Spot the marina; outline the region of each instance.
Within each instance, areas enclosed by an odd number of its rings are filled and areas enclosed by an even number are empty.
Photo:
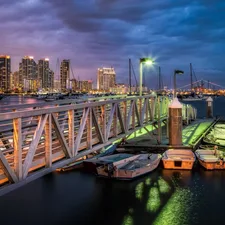
[[[0,42],[0,219],[2,225],[212,225],[225,225],[223,203],[225,199],[225,92],[224,36],[225,1],[190,1],[142,0],[119,1],[89,0],[84,1],[40,0],[10,0],[0,2],[1,29]]]

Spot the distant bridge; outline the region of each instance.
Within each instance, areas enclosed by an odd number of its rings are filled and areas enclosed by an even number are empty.
[[[222,86],[213,82],[204,80],[198,80],[194,82],[193,81],[192,85],[198,84],[197,85],[202,83],[203,81],[204,84],[208,84],[208,85],[217,87],[223,89],[225,89],[225,87]],[[177,89],[181,89],[191,86],[191,84],[187,84],[187,85],[182,86]]]

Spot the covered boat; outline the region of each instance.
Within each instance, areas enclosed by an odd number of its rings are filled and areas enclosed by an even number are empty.
[[[184,169],[191,170],[194,164],[195,160],[195,155],[191,150],[183,149],[171,149],[164,152],[162,157],[163,165],[165,169]]]
[[[221,123],[217,123],[203,139],[203,142],[207,144],[220,146],[225,147],[225,123],[219,122]]]
[[[216,150],[203,150],[199,149],[195,151],[196,157],[197,157],[199,162],[204,168],[208,170],[221,169],[225,169],[225,153],[222,151],[217,150],[217,148],[214,149]]]
[[[97,167],[97,172],[99,176],[114,178],[122,180],[129,180],[153,171],[154,169],[158,167],[161,158],[161,154],[139,154],[137,155],[132,155],[131,157],[121,160],[110,163],[105,163],[104,165]],[[120,154],[118,155],[122,155],[124,154]]]
[[[112,154],[114,155],[109,155],[93,157],[93,158],[85,160],[83,163],[85,171],[90,172],[92,172],[97,173],[97,172],[96,168],[102,165],[106,165],[112,163],[120,162],[121,160],[125,160],[130,157],[134,155],[130,154]]]

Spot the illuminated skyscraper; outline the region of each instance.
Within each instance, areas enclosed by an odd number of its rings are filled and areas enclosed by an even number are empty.
[[[67,91],[69,89],[70,79],[70,60],[64,60],[61,62],[60,69],[60,76],[61,90],[63,91]]]
[[[11,61],[10,56],[4,55],[0,55],[0,87],[1,91],[8,91],[10,88],[10,81],[11,65]]]
[[[100,90],[109,91],[109,89],[115,86],[116,80],[116,74],[114,68],[110,67],[112,68],[98,68],[97,81],[97,89]]]
[[[23,57],[21,62],[19,65],[19,85],[23,88],[30,91],[34,91],[34,87],[33,84],[37,79],[37,65],[35,61],[34,60],[33,56],[26,56],[24,57]]]
[[[49,59],[47,58],[43,59],[40,59],[38,62],[38,79],[39,79],[41,83],[40,87],[43,89],[49,90],[54,88],[54,73],[49,67]]]

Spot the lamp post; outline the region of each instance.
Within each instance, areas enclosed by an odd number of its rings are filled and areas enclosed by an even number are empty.
[[[143,76],[142,65],[144,64],[151,65],[155,62],[150,58],[140,58],[140,78],[139,91],[139,95],[142,96],[142,90]]]
[[[174,70],[174,93],[173,97],[176,98],[176,74],[182,75],[184,72],[180,70]]]

